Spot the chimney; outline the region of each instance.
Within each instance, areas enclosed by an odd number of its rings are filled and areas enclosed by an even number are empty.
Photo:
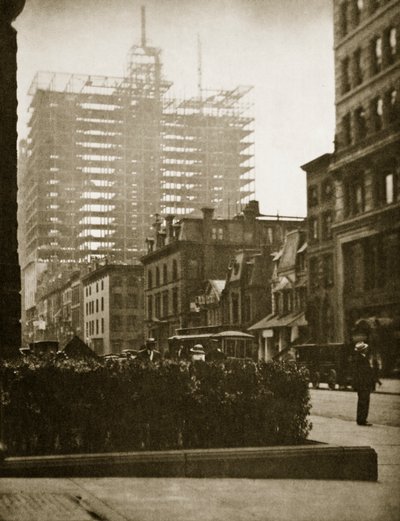
[[[210,207],[205,207],[201,209],[201,210],[203,214],[203,241],[207,243],[210,239],[211,235],[211,230],[214,211],[214,208]]]
[[[257,237],[256,236],[256,228],[257,222],[256,217],[260,215],[258,201],[253,200],[249,202],[243,211],[244,217],[244,239],[247,244],[255,245]]]
[[[166,225],[166,244],[168,244],[174,241],[174,232],[173,221],[175,216],[173,215],[168,215],[165,217]]]

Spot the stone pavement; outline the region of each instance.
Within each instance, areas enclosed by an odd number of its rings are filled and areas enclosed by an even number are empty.
[[[380,475],[378,483],[349,481],[222,479],[122,478],[26,479],[0,479],[0,519],[7,521],[83,521],[91,520],[114,521],[270,521],[400,521],[400,499],[398,494],[400,482],[400,428],[387,426],[359,427],[353,422],[318,416],[312,416],[313,427],[311,439],[335,444],[360,445],[370,445],[377,449]]]

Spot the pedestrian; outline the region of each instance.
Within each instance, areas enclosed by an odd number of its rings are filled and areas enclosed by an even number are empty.
[[[154,362],[159,361],[161,358],[161,353],[157,350],[156,349],[156,342],[154,338],[148,338],[145,343],[145,344],[144,348],[139,351],[137,355],[136,359],[143,360],[151,361]]]
[[[214,342],[213,341],[213,345],[210,351],[208,351],[205,357],[206,362],[213,361],[221,361],[226,359],[226,355],[223,352],[218,343],[218,341]]]
[[[371,426],[372,424],[367,422],[368,412],[369,412],[370,394],[374,389],[375,385],[375,376],[367,355],[368,351],[368,344],[361,341],[355,345],[355,355],[353,361],[353,380],[352,384],[355,391],[357,391],[358,396],[357,409],[357,424],[361,426]]]
[[[192,348],[190,349],[191,361],[205,361],[205,352],[203,347],[201,344],[197,344]]]

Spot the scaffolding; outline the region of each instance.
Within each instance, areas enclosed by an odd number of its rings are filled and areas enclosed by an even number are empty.
[[[37,73],[29,90],[31,98],[27,158],[21,181],[24,187],[21,204],[24,212],[25,231],[24,244],[27,258],[47,262],[54,258],[64,262],[88,262],[98,258],[107,258],[113,262],[131,263],[141,255],[155,214],[190,214],[205,206],[214,206],[217,216],[228,217],[254,196],[253,127],[254,119],[248,115],[252,107],[250,100],[251,87],[242,86],[229,90],[201,90],[198,97],[179,100],[169,94],[171,84],[162,77],[161,49],[148,46],[146,40],[144,15],[142,11],[142,45],[133,45],[129,51],[125,76],[121,77],[44,72]]]

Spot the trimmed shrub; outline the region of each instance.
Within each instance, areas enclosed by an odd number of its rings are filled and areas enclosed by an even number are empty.
[[[307,417],[310,410],[307,377],[303,369],[290,365],[231,360],[220,363],[164,361],[157,364],[148,364],[134,360],[105,362],[39,359],[33,357],[11,362],[1,362],[0,369],[2,388],[1,394],[4,438],[10,455],[34,455],[45,454],[224,447],[255,446],[299,443],[307,437],[310,427]]]

